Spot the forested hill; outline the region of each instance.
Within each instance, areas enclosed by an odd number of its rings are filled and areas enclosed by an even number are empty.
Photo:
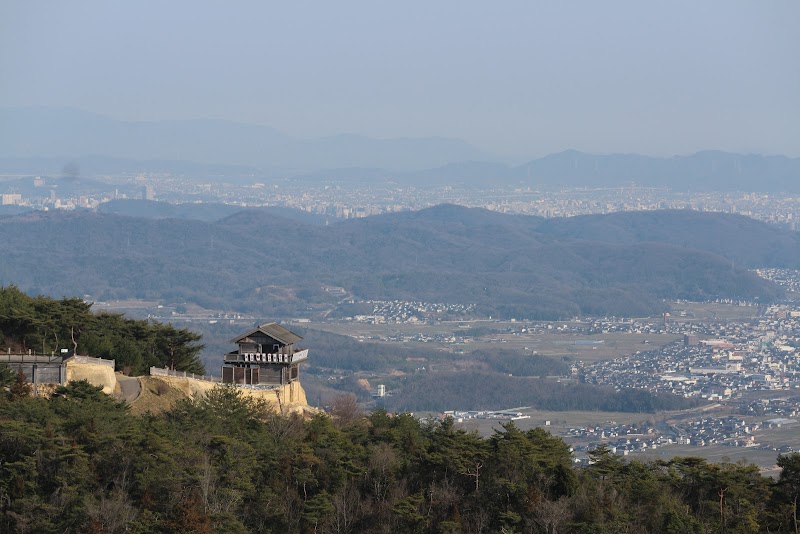
[[[289,208],[272,206],[247,208],[235,205],[216,203],[190,203],[176,204],[160,201],[154,201],[139,199],[118,199],[103,203],[96,210],[101,213],[155,219],[188,219],[209,222],[216,221],[242,212],[246,216],[260,216],[266,214],[311,224],[325,224],[325,217]]]
[[[800,261],[799,235],[743,217],[686,211],[646,212],[549,220],[446,205],[420,211],[370,217],[323,226],[255,210],[237,213],[215,222],[171,219],[147,219],[90,212],[35,212],[0,218],[0,284],[15,284],[29,294],[87,294],[97,299],[132,297],[194,302],[210,308],[243,310],[276,317],[300,314],[330,306],[342,297],[325,292],[324,286],[340,286],[355,298],[420,300],[429,302],[476,303],[480,314],[503,317],[556,318],[587,314],[641,315],[661,312],[664,298],[708,299],[717,297],[770,300],[781,295],[777,287],[745,270],[751,267],[767,266],[796,267]]]
[[[409,414],[393,416],[379,410],[365,417],[345,402],[332,407],[333,417],[321,414],[308,421],[278,416],[234,388],[218,387],[205,396],[181,400],[168,412],[139,417],[84,381],[57,388],[51,400],[26,396],[15,385],[15,376],[0,367],[0,532],[40,533],[89,532],[292,532],[405,532],[656,533],[793,533],[800,485],[800,453],[779,456],[777,462],[783,469],[777,481],[760,474],[756,466],[735,463],[710,464],[698,457],[629,462],[602,446],[591,452],[592,465],[576,469],[568,445],[539,427],[524,432],[509,422],[487,438],[456,428],[451,418],[436,424],[421,423]]]
[[[688,210],[663,210],[647,212],[621,212],[605,215],[593,215],[548,219],[537,228],[537,232],[556,240],[580,240],[619,244],[655,242],[703,250],[725,257],[749,268],[765,266],[795,268],[799,265],[800,233],[781,229],[742,215],[719,213],[707,213]]]

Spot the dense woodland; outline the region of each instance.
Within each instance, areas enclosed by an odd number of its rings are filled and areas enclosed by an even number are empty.
[[[514,377],[491,371],[465,371],[456,372],[426,373],[404,381],[398,393],[385,401],[388,409],[402,411],[441,410],[449,409],[470,410],[490,410],[507,407],[530,406],[543,410],[562,411],[587,410],[653,413],[660,411],[692,408],[702,404],[696,399],[690,399],[671,394],[656,394],[640,389],[629,388],[618,391],[613,388],[588,384],[564,383],[536,377]]]
[[[355,299],[397,299],[477,305],[477,315],[525,319],[553,319],[587,315],[642,316],[664,312],[666,299],[735,298],[768,301],[781,297],[781,289],[746,270],[755,267],[797,267],[800,260],[800,236],[742,216],[681,211],[651,212],[556,219],[509,215],[455,206],[439,206],[431,209],[344,221],[325,226],[270,210],[246,210],[215,221],[142,218],[92,212],[38,212],[0,217],[0,284],[16,284],[27,293],[52,295],[87,294],[98,300],[140,298],[175,303],[193,302],[209,309],[248,312],[272,318],[307,316],[337,307],[343,297],[324,291],[326,286],[342,287]],[[175,210],[175,216],[188,217],[186,210]]]
[[[198,343],[202,336],[184,329],[179,329],[167,324],[149,321],[128,319],[119,314],[93,313],[90,304],[79,298],[71,297],[58,300],[43,296],[30,297],[14,286],[0,287],[0,348],[18,353],[59,354],[62,349],[67,349],[70,353],[115,360],[117,369],[136,375],[146,374],[151,366],[164,367],[200,374],[206,372],[198,354],[203,346]]]
[[[574,468],[567,445],[540,428],[524,432],[509,423],[487,439],[455,428],[451,419],[440,423],[421,423],[409,415],[392,416],[381,410],[363,417],[346,398],[333,407],[333,416],[319,415],[307,420],[276,415],[231,387],[219,387],[204,397],[181,401],[171,411],[158,415],[132,416],[124,406],[83,381],[59,388],[51,400],[29,397],[14,373],[0,369],[0,531],[21,533],[214,532],[448,532],[705,533],[796,532],[796,508],[800,487],[800,453],[777,457],[783,469],[777,481],[760,475],[756,466],[730,463],[710,464],[699,458],[627,462],[602,447],[592,453],[593,464],[585,468]]]

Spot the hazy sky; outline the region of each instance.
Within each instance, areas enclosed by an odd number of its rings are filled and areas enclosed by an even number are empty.
[[[290,134],[306,137],[346,132],[382,137],[435,135],[461,138],[493,153],[529,157],[569,148],[597,152],[637,152],[662,155],[712,149],[800,155],[800,1],[774,1],[505,1],[295,2],[129,1],[38,1],[0,2],[0,106],[73,107],[122,119],[219,118],[269,125]]]

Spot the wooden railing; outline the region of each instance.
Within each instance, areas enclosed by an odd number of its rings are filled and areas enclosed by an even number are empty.
[[[308,349],[289,354],[283,353],[234,353],[226,354],[224,358],[224,363],[295,363],[307,359],[308,355]]]

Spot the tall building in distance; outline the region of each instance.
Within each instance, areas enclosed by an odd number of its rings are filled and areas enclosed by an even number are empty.
[[[142,199],[145,200],[151,201],[155,200],[155,193],[153,187],[150,185],[146,185],[142,187]]]
[[[18,205],[22,203],[22,198],[21,194],[2,194],[0,197],[0,204],[5,205]]]

